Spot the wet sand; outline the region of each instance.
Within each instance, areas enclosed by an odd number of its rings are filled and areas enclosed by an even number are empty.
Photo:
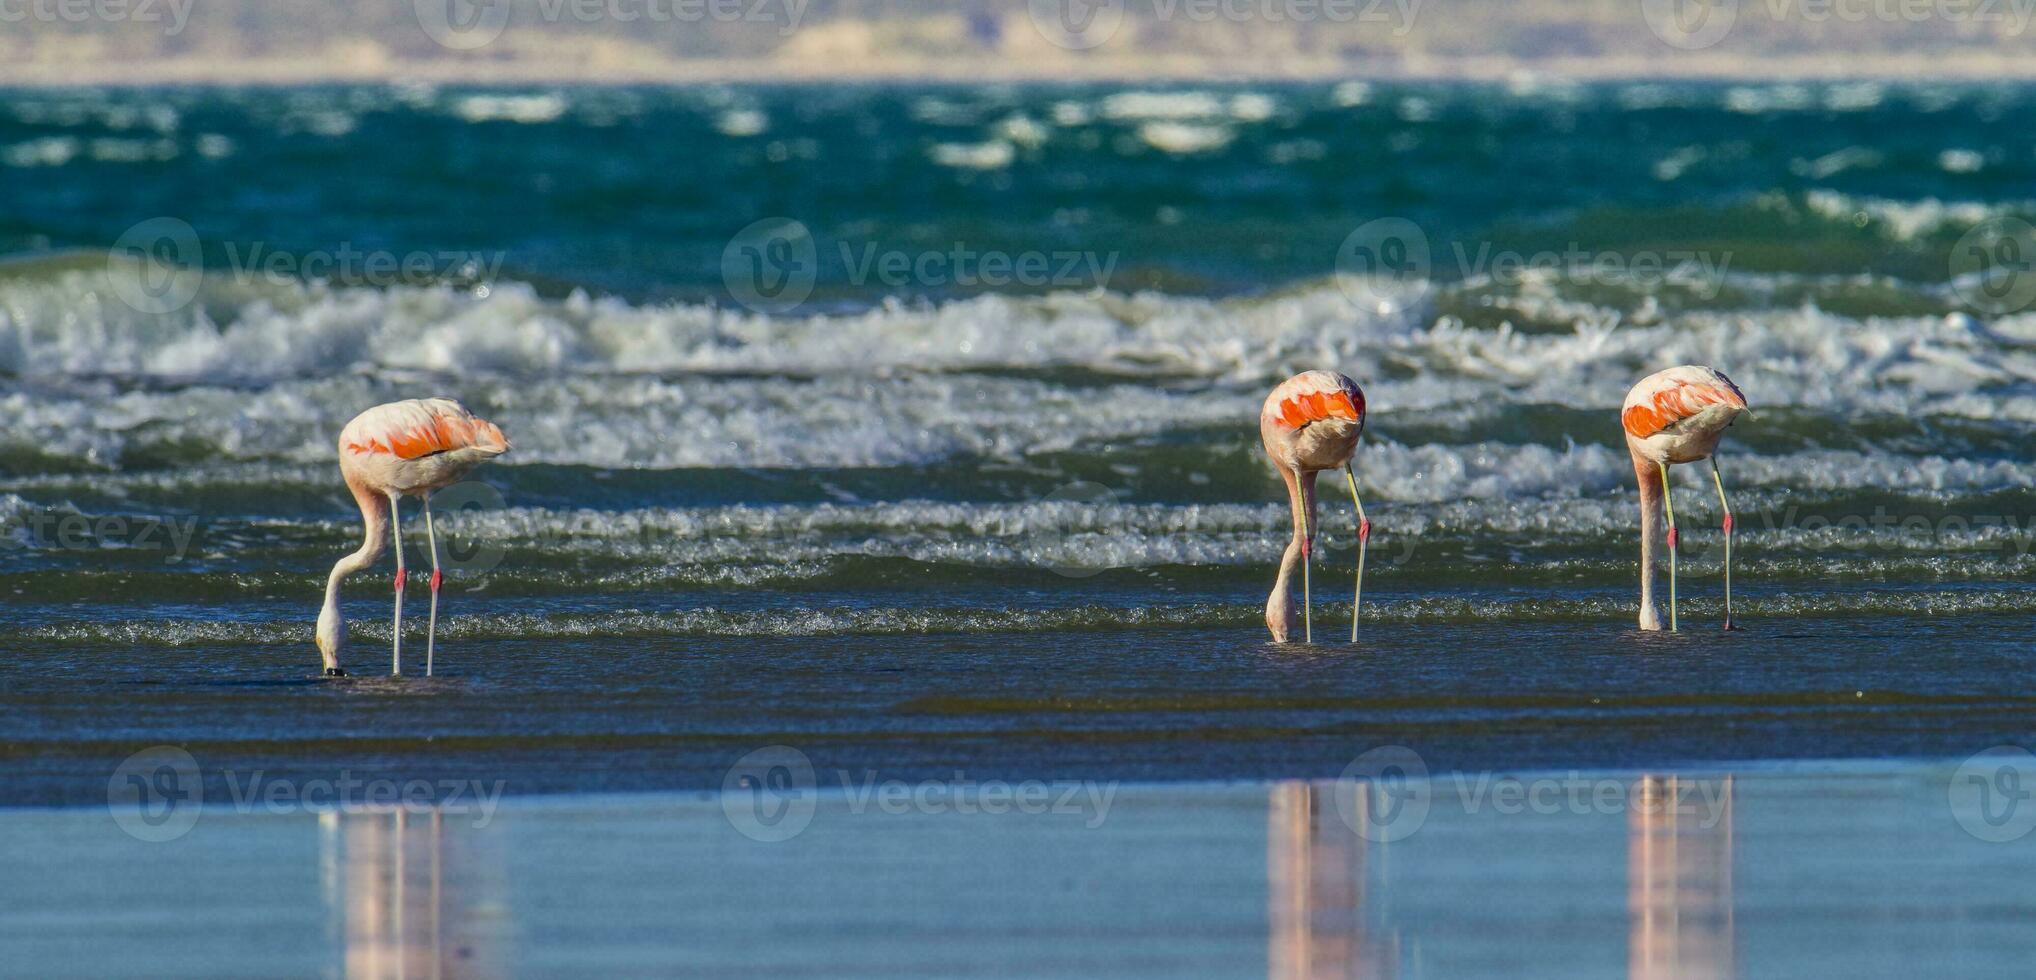
[[[1676,774],[1600,771],[1311,782],[1012,786],[869,788],[825,770],[772,791],[510,798],[488,813],[462,807],[308,812],[211,805],[177,839],[151,843],[126,834],[105,809],[1,810],[0,945],[10,969],[34,976],[179,975],[479,976],[753,972],[764,975],[1231,976],[1839,976],[2012,975],[2036,952],[2036,843],[1982,840],[2014,831],[1949,796],[1955,762],[1802,764]],[[1002,798],[1006,813],[961,812]]]

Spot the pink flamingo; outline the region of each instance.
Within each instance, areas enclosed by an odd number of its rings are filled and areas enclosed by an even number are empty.
[[[1260,425],[1264,448],[1285,483],[1290,499],[1293,528],[1266,610],[1266,622],[1275,642],[1287,643],[1291,629],[1291,578],[1297,563],[1303,572],[1304,641],[1312,643],[1312,619],[1309,575],[1315,526],[1316,478],[1319,471],[1344,469],[1357,512],[1359,552],[1351,637],[1356,642],[1361,608],[1362,580],[1370,523],[1366,520],[1350,460],[1364,429],[1366,399],[1356,383],[1340,373],[1316,370],[1297,375],[1276,386],[1261,409]]]
[[[1670,631],[1676,631],[1676,569],[1677,529],[1669,494],[1668,471],[1669,465],[1710,459],[1723,515],[1722,525],[1725,539],[1725,630],[1733,629],[1730,592],[1733,521],[1714,454],[1724,432],[1743,413],[1750,413],[1744,395],[1731,380],[1711,367],[1688,365],[1666,369],[1640,381],[1629,393],[1622,408],[1622,420],[1638,483],[1641,514],[1641,589],[1639,623],[1642,630],[1660,630],[1660,618],[1653,599],[1654,543],[1658,524],[1657,509],[1666,510],[1666,540],[1670,561]]]
[[[407,495],[421,497],[432,562],[430,618],[427,633],[427,677],[432,672],[438,599],[442,579],[429,506],[431,493],[461,480],[472,468],[509,450],[509,442],[497,426],[475,416],[456,400],[437,398],[392,402],[366,410],[346,425],[337,441],[341,474],[360,507],[364,523],[364,542],[360,549],[340,559],[331,571],[315,637],[328,676],[346,676],[339,661],[346,632],[338,598],[343,579],[372,565],[381,555],[385,530],[391,533],[395,551],[393,674],[401,675],[402,610],[406,571],[400,536],[400,497]]]

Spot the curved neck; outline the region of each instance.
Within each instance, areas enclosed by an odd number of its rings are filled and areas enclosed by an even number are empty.
[[[1634,452],[1632,459],[1638,485],[1641,516],[1640,599],[1643,615],[1654,608],[1653,587],[1654,582],[1656,541],[1662,534],[1662,467]]]
[[[390,503],[387,498],[359,486],[349,483],[362,513],[363,523],[363,542],[359,549],[339,559],[330,573],[317,626],[319,645],[326,652],[329,666],[337,666],[334,658],[344,638],[344,620],[340,608],[339,597],[342,584],[347,577],[374,564],[384,549],[389,531]]]
[[[1290,610],[1292,579],[1303,562],[1316,502],[1316,473],[1312,471],[1296,472],[1281,466],[1281,474],[1289,491],[1292,532],[1289,543],[1284,552],[1268,607],[1270,611],[1276,608],[1284,620]]]

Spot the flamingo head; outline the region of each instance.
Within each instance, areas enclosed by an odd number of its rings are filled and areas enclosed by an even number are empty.
[[[315,637],[316,644],[326,667],[331,668],[339,666],[344,641],[345,629],[336,606],[328,605],[321,613],[318,620]]]
[[[1269,595],[1265,611],[1265,621],[1274,643],[1287,643],[1293,626],[1293,619],[1290,598],[1284,582]]]

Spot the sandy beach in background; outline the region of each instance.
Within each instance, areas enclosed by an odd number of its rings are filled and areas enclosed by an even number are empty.
[[[1629,56],[1549,59],[1471,58],[1347,61],[1338,59],[1222,60],[1159,57],[1135,60],[973,61],[899,58],[867,63],[820,63],[797,59],[679,59],[619,66],[566,61],[357,60],[311,57],[256,58],[223,63],[205,58],[73,63],[0,63],[0,86],[271,85],[425,83],[491,85],[586,85],[839,82],[848,83],[1113,82],[1188,83],[1234,81],[1319,81],[1349,79],[1385,81],[1521,81],[1541,78],[1592,81],[1663,79],[1776,81],[1872,79],[1969,82],[2036,79],[2036,59],[2008,54],[1883,56],[1865,60],[1840,55],[1769,58],[1698,54],[1667,58],[1640,51]]]
[[[0,19],[0,84],[273,84],[415,80],[488,84],[592,84],[798,81],[1212,81],[1250,79],[1507,79],[1525,74],[1578,79],[1663,78],[1742,79],[1999,79],[2035,77],[2026,4],[1978,5],[1952,0],[1897,5],[1724,2],[1699,9],[1635,0],[1133,0],[1096,3],[838,0],[758,0],[710,5],[669,0],[503,0],[466,7],[407,2],[336,8],[309,0],[161,2],[138,5],[32,7]],[[1091,15],[1076,32],[1065,18],[1076,11]]]

